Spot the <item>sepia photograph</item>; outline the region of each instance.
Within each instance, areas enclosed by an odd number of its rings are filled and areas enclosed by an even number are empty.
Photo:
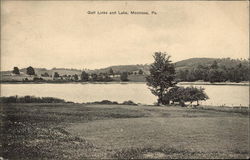
[[[250,159],[249,117],[249,82],[250,78],[249,53],[249,1],[170,1],[153,0],[135,1],[41,0],[37,1],[29,0],[1,0],[1,21],[0,90],[0,160],[43,159],[55,160],[110,159]]]

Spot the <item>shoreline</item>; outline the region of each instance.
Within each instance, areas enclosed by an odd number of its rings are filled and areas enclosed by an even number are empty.
[[[179,105],[160,105],[160,106],[148,104],[144,104],[138,103],[131,101],[133,103],[127,104],[123,103],[125,102],[129,102],[130,101],[125,101],[122,103],[116,102],[117,101],[102,100],[104,101],[108,101],[113,103],[102,103],[102,101],[85,102],[81,103],[68,101],[62,102],[49,103],[43,102],[30,102],[32,103],[24,102],[19,102],[1,103],[0,101],[0,104],[4,105],[5,103],[6,105],[10,104],[14,105],[15,104],[19,105],[23,104],[28,105],[68,105],[66,106],[75,105],[81,105],[96,106],[94,105],[103,106],[101,105],[105,106],[109,105],[110,106],[132,106],[143,107],[162,108],[166,108],[170,107],[188,109],[209,110],[223,111],[242,110],[249,110],[250,108],[249,106],[222,106],[218,105],[214,106],[208,105],[201,105],[197,106],[195,105],[191,106],[187,105],[188,106],[183,107]]]
[[[146,82],[137,82],[133,81],[123,82],[116,81],[108,82],[69,82],[52,82],[54,81],[48,82],[50,81],[42,82],[13,82],[9,81],[7,82],[0,82],[0,84],[146,84]],[[207,82],[180,82],[177,84],[182,85],[227,85],[244,86],[249,86],[249,82],[238,82],[240,83],[232,82],[217,82],[213,83]]]
[[[207,82],[180,82],[177,84],[182,85],[230,85],[245,86],[249,86],[249,82],[238,82],[240,83],[232,82],[217,82],[213,83]]]

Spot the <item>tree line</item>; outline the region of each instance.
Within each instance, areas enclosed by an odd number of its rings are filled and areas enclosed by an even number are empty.
[[[215,61],[209,66],[203,65],[201,64],[197,66],[190,69],[181,69],[177,72],[176,79],[179,81],[186,81],[190,82],[195,81],[202,80],[206,82],[225,82],[227,81],[234,82],[249,81],[250,77],[249,76],[249,66],[241,63],[237,64],[239,65],[234,66],[218,65],[217,61]]]
[[[64,74],[65,75],[61,75],[57,72],[54,72],[53,75],[49,75],[47,72],[43,73],[42,73],[40,78],[38,78],[34,68],[30,66],[27,68],[26,69],[26,74],[32,76],[36,76],[32,79],[35,81],[41,81],[44,79],[41,77],[53,77],[53,80],[62,80],[79,81],[86,82],[90,81],[99,82],[109,82],[115,80],[111,77],[114,77],[115,75],[119,77],[121,81],[129,81],[128,76],[134,73],[131,72],[121,72],[123,73],[118,72],[114,72],[112,68],[107,72],[109,73],[88,73],[84,71],[79,75],[77,74],[72,75],[68,75]],[[12,73],[18,75],[20,74],[19,68],[18,67],[14,67]],[[138,72],[139,75],[142,75],[143,73],[144,72],[140,69]]]
[[[177,69],[175,76],[175,81],[179,82],[183,81],[190,82],[197,81],[201,80],[207,82],[225,82],[227,81],[234,82],[249,81],[250,77],[249,70],[249,65],[245,61],[235,60],[231,60],[225,59],[223,63],[215,61],[210,65],[201,64],[184,69]],[[133,74],[134,75],[144,75],[143,69],[140,69],[136,72],[124,72],[114,71],[111,67],[110,70],[105,73],[88,73],[84,71],[80,74],[70,75],[61,75],[60,76],[58,72],[54,72],[53,75],[50,75],[46,72],[40,75],[43,77],[53,77],[58,80],[60,79],[64,80],[85,81],[103,81],[108,82],[113,80],[112,76],[119,75],[121,81],[129,81],[128,76]],[[26,70],[26,75],[36,75],[34,68],[30,66]],[[12,72],[15,74],[20,74],[18,67],[14,67]],[[235,64],[237,65],[230,65]],[[39,78],[34,78],[37,79]]]

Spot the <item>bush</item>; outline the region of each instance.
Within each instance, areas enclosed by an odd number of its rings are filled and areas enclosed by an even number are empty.
[[[185,106],[185,102],[190,102],[191,105],[195,100],[197,103],[197,105],[199,105],[199,101],[203,100],[207,100],[209,98],[204,91],[206,89],[202,88],[190,87],[183,88],[185,87],[173,87],[165,94],[164,95],[164,100],[167,101],[171,101],[173,105],[173,103],[178,102],[181,106]]]
[[[44,79],[42,78],[35,77],[34,76],[33,81],[44,81]]]
[[[41,74],[42,77],[49,77],[49,75],[46,71],[44,74]]]
[[[137,105],[137,104],[130,100],[129,101],[125,101],[121,104],[124,105]]]
[[[118,102],[106,100],[104,100],[102,101],[90,102],[86,104],[118,104]]]
[[[64,103],[66,102],[62,99],[50,97],[45,97],[39,98],[41,97],[27,96],[21,97],[15,96],[11,96],[9,97],[0,97],[0,103]]]

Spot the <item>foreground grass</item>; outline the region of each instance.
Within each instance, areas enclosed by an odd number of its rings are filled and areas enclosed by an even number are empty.
[[[249,119],[248,112],[234,112],[198,109],[191,109],[175,107],[137,106],[115,105],[105,105],[67,104],[64,103],[60,104],[1,104],[1,125],[2,129],[1,134],[1,157],[12,159],[32,159],[36,158],[51,159],[70,159],[99,158],[130,159],[135,158],[139,159],[156,158],[239,158],[247,158],[249,155],[248,131]]]

